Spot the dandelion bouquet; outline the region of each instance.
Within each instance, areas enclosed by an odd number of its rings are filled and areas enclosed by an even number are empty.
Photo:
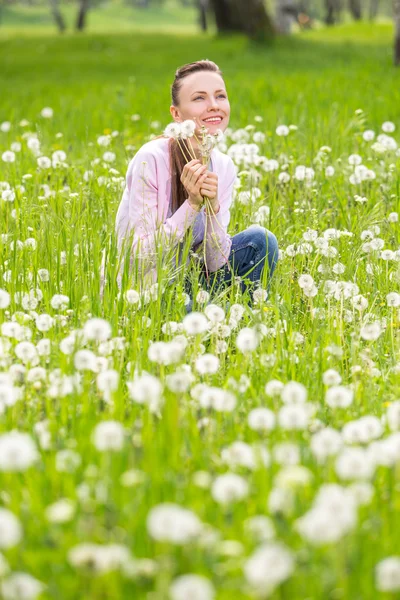
[[[192,120],[186,120],[181,123],[175,122],[169,124],[164,131],[164,136],[176,140],[181,150],[183,156],[187,163],[197,158],[191,139],[193,137],[196,141],[200,152],[202,163],[208,167],[210,161],[211,153],[214,148],[223,138],[223,133],[220,129],[214,134],[210,134],[204,124],[200,129],[200,139],[196,134],[196,123]],[[207,280],[208,278],[208,272],[206,258],[206,246],[205,241],[207,237],[208,221],[206,217],[205,222],[205,227],[203,247],[203,256]],[[204,205],[208,215],[215,216],[211,201],[207,196],[203,196]],[[228,259],[223,253],[219,245],[217,247],[228,263]],[[210,221],[213,235],[215,233],[213,221]],[[219,227],[222,226],[217,222]]]

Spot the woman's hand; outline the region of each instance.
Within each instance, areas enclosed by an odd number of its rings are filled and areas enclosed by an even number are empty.
[[[218,175],[214,172],[207,171],[207,177],[200,191],[203,196],[207,196],[209,199],[209,205],[206,209],[206,214],[218,213],[220,207],[218,199]]]
[[[218,176],[215,172],[206,171],[207,176],[205,180],[202,185],[200,192],[201,192],[202,196],[207,196],[211,200],[216,200],[218,195]]]
[[[203,201],[203,194],[201,193],[201,189],[208,175],[207,169],[206,165],[202,165],[201,161],[196,159],[191,161],[184,166],[181,176],[181,181],[187,192],[189,197],[188,200],[190,204],[195,210],[200,211]]]

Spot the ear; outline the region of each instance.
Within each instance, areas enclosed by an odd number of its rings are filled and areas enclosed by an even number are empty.
[[[174,121],[178,122],[182,122],[182,119],[179,112],[178,108],[173,105],[171,105],[170,108],[170,113]]]

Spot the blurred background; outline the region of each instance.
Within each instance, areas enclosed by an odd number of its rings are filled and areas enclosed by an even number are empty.
[[[325,26],[331,27],[350,22],[388,23],[394,20],[395,38],[400,39],[400,0],[123,0],[3,0],[0,4],[0,27],[4,30],[21,32],[25,31],[42,33],[57,30],[61,33],[73,29],[79,31],[108,32],[133,30],[137,29],[170,32],[194,33],[201,31],[212,33],[241,32],[256,40],[267,41],[277,34],[289,35],[307,29],[319,29]],[[400,46],[395,48],[395,59],[399,60]]]

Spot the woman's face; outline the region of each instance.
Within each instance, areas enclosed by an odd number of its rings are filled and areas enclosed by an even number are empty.
[[[179,93],[179,106],[170,106],[170,111],[173,118],[176,122],[181,122],[188,119],[194,120],[196,124],[196,135],[198,135],[201,127],[205,126],[208,130],[210,134],[214,134],[220,128],[223,132],[227,127],[229,122],[230,112],[230,106],[224,82],[221,76],[217,73],[205,71],[201,71],[189,75],[182,80],[182,84]]]

